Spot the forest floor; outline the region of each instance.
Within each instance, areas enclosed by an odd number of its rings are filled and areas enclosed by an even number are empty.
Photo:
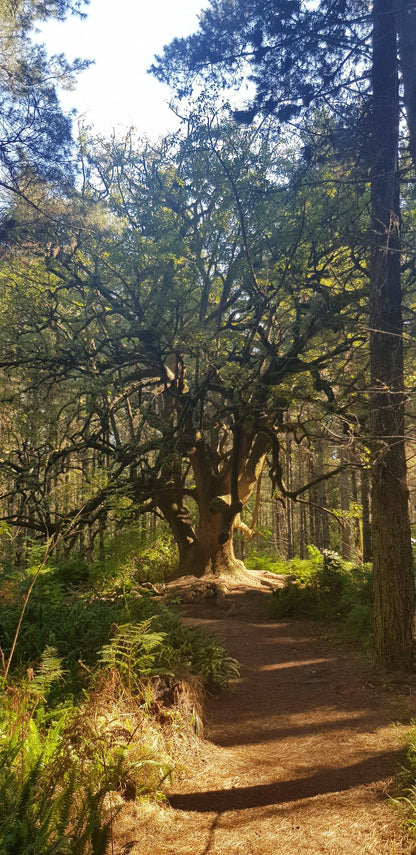
[[[316,623],[285,620],[271,623],[265,616],[266,591],[238,586],[227,597],[227,610],[220,610],[212,600],[180,607],[185,621],[202,625],[221,640],[229,653],[241,662],[241,676],[233,681],[229,691],[206,701],[206,728],[200,749],[190,750],[184,769],[175,777],[165,805],[130,803],[123,810],[117,822],[113,855],[274,855],[416,855],[416,842],[409,839],[401,825],[401,814],[389,797],[394,791],[394,778],[403,756],[410,718],[416,717],[416,684],[382,677],[362,654]]]

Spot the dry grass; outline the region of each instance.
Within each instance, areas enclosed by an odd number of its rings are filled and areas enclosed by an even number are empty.
[[[94,690],[70,726],[70,738],[75,747],[82,743],[84,756],[87,763],[97,764],[97,775],[102,771],[108,773],[114,766],[114,789],[126,802],[144,796],[156,799],[163,799],[167,780],[171,779],[173,773],[184,768],[190,757],[201,752],[202,716],[202,692],[198,681],[192,677],[187,681],[178,681],[170,677],[158,677],[142,683],[140,693],[129,693],[116,670],[100,677]]]

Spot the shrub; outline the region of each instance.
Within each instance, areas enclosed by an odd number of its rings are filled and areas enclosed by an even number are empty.
[[[56,702],[70,696],[79,696],[88,686],[90,675],[99,664],[103,646],[114,644],[114,630],[129,624],[139,628],[145,622],[151,622],[151,632],[159,635],[163,640],[152,653],[154,657],[153,671],[199,675],[208,691],[218,691],[235,671],[235,663],[215,640],[197,628],[184,627],[171,607],[155,599],[151,592],[133,584],[130,591],[115,591],[93,595],[83,590],[66,590],[57,582],[54,572],[46,568],[36,582],[24,616],[13,659],[14,672],[18,674],[33,666],[48,645],[54,647],[61,660],[64,673],[62,679],[52,687],[51,701]],[[2,610],[2,645],[7,659],[19,617],[21,605],[30,581],[30,575],[16,581]]]
[[[185,728],[198,730],[202,719],[197,690],[203,683],[210,692],[222,688],[237,671],[237,664],[215,640],[196,627],[185,627],[171,608],[156,599],[127,575],[121,588],[91,591],[81,587],[68,587],[57,568],[42,561],[25,572],[10,572],[2,589],[2,651],[3,673],[12,665],[0,696],[0,855],[104,855],[108,850],[114,814],[113,792],[126,799],[144,795],[161,798],[164,781],[173,770],[166,744],[180,744],[183,752]],[[5,670],[20,619],[22,619],[14,653]],[[76,562],[72,578],[80,578]]]
[[[158,533],[152,540],[149,534],[145,535],[137,525],[127,526],[107,542],[103,561],[94,561],[90,569],[89,576],[90,582],[101,589],[104,581],[106,585],[112,584],[128,589],[131,584],[138,584],[163,582],[170,578],[177,565],[178,558],[175,543],[169,532]]]
[[[338,554],[326,549],[321,553],[312,547],[309,560],[301,561],[295,559],[288,564],[291,576],[285,587],[274,592],[272,596],[269,612],[271,618],[292,617],[325,620],[342,620],[350,636],[356,638],[368,636],[371,631],[371,604],[372,594],[371,573],[368,566],[356,565],[343,561]]]
[[[262,572],[271,572],[281,574],[286,574],[290,572],[287,561],[274,559],[267,555],[256,552],[254,549],[245,560],[246,565],[250,569]]]
[[[411,730],[409,736],[409,740],[405,758],[397,779],[398,791],[403,794],[392,800],[398,805],[405,808],[406,817],[405,824],[412,836],[416,838],[416,722],[413,721]]]

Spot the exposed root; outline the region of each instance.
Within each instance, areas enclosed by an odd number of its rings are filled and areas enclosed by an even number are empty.
[[[183,604],[197,603],[210,598],[216,606],[225,611],[235,608],[235,594],[246,594],[259,592],[266,593],[282,587],[286,584],[287,576],[274,574],[267,571],[250,570],[242,565],[235,571],[218,575],[206,575],[200,578],[195,576],[185,576],[170,582],[165,588],[165,596],[178,595]]]

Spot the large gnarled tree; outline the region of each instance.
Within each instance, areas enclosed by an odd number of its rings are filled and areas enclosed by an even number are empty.
[[[398,63],[401,59],[411,152],[415,160],[416,26],[414,4],[409,0],[376,0],[372,3],[322,0],[312,8],[296,0],[268,3],[258,0],[252,3],[214,2],[202,13],[198,33],[168,45],[153,69],[159,78],[175,84],[179,96],[191,95],[195,76],[200,82],[214,76],[223,85],[239,85],[249,66],[255,87],[254,98],[234,114],[239,121],[250,122],[256,114],[272,115],[282,124],[307,116],[310,109],[325,103],[325,110],[334,106],[344,125],[344,143],[355,143],[361,179],[371,181],[370,315],[371,381],[370,393],[373,509],[372,520],[376,648],[380,661],[388,666],[409,668],[413,660],[413,634],[414,596],[405,455],[400,260],[400,219],[398,177],[398,142],[399,126]],[[313,146],[306,154],[310,163],[314,159]]]
[[[356,211],[356,196],[336,194],[329,179],[316,191],[292,188],[285,158],[277,169],[277,154],[255,131],[200,125],[181,141],[136,151],[128,140],[97,151],[90,158],[90,187],[59,233],[29,270],[18,252],[6,263],[3,282],[13,308],[3,318],[1,366],[29,396],[35,388],[46,423],[50,406],[62,424],[58,437],[50,430],[39,431],[39,445],[2,454],[2,472],[18,481],[25,498],[19,524],[53,533],[73,519],[79,526],[121,494],[139,512],[155,508],[168,522],[178,545],[180,572],[200,574],[236,572],[240,567],[233,554],[233,529],[243,525],[241,515],[268,456],[275,483],[285,492],[279,453],[283,430],[290,429],[283,415],[308,401],[316,419],[333,410],[336,384],[355,339],[364,338],[356,323],[363,307],[362,274],[351,247],[340,239],[339,219]],[[70,509],[59,510],[44,485],[62,479],[69,463],[85,466],[90,452],[100,455],[105,464],[93,490]],[[315,195],[314,216],[305,215],[311,193]],[[325,212],[325,225],[319,225],[315,208]]]

